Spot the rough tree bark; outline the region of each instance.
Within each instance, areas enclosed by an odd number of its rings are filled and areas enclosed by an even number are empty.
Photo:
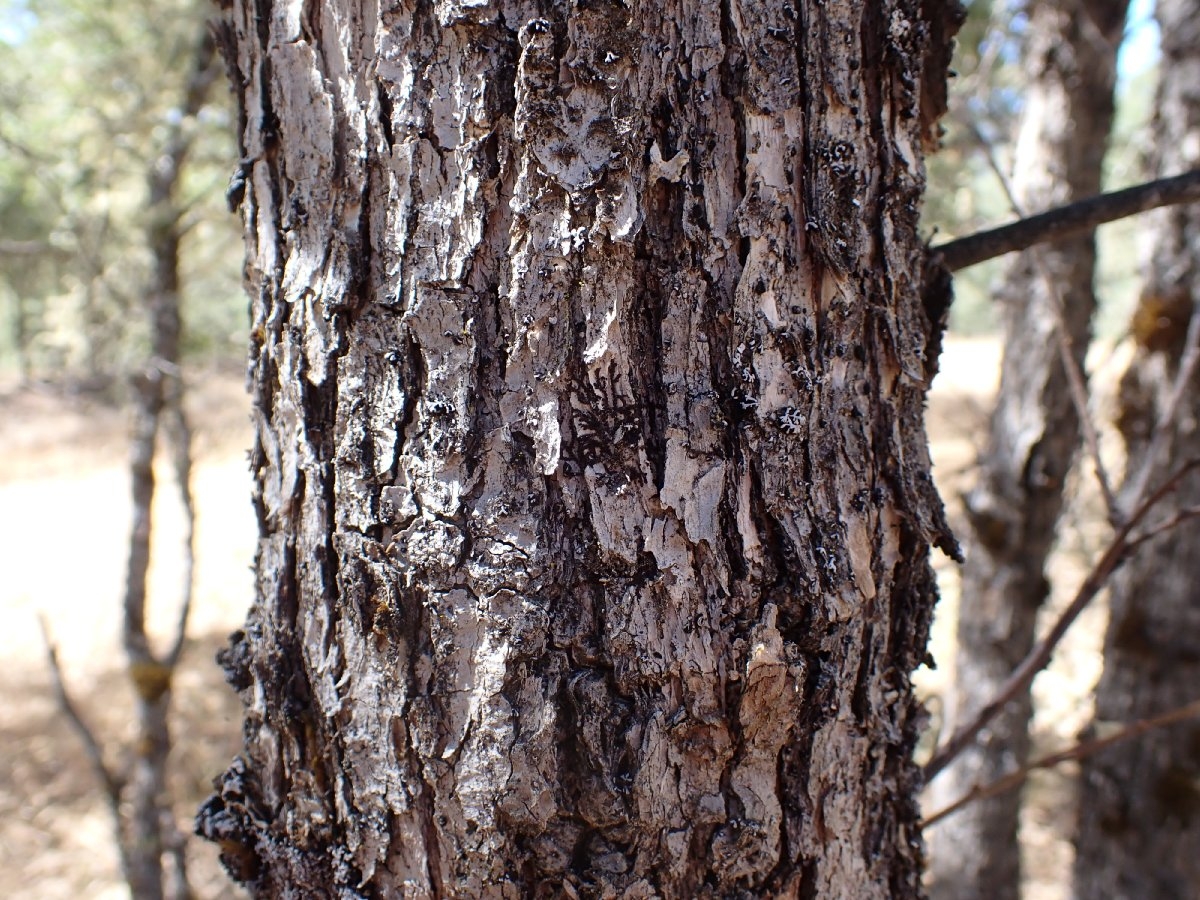
[[[1079,422],[1058,340],[1064,336],[1081,371],[1096,301],[1093,293],[1094,245],[1091,235],[1028,251],[1010,265],[998,297],[1004,313],[1005,345],[1000,387],[979,466],[978,482],[964,498],[970,530],[960,601],[954,683],[947,697],[947,733],[994,697],[1007,677],[1032,648],[1038,611],[1050,588],[1043,572],[1062,506],[1064,482],[1079,441]],[[1116,54],[1122,36],[1127,0],[1059,0],[1031,4],[1024,64],[1028,79],[1012,189],[1023,214],[1082,199],[1100,191],[1103,158],[1112,122]],[[1020,890],[1020,853],[1017,838],[1021,793],[1012,792],[966,807],[930,831],[932,895],[941,898],[1018,898]],[[933,784],[934,806],[944,806],[977,785],[995,781],[1028,759],[1031,695],[1025,690]]]
[[[221,29],[241,103],[244,162],[232,196],[243,194],[253,323],[250,374],[257,416],[258,590],[252,613],[221,659],[246,704],[245,746],[197,820],[238,879],[268,897],[918,897],[921,846],[911,750],[922,720],[908,676],[923,656],[935,589],[927,554],[932,541],[955,553],[930,476],[922,410],[941,295],[922,299],[923,248],[916,229],[925,151],[935,139],[958,4],[933,2],[421,2],[386,5],[238,0]]]
[[[1084,765],[1076,846],[1075,895],[1081,898],[1125,896],[1154,900],[1194,895],[1200,874],[1200,726],[1193,722],[1150,733],[1098,755]],[[1096,724],[1128,722],[1169,710],[1195,699],[1200,691],[1200,658],[1195,637],[1200,631],[1195,561],[1200,558],[1200,530],[1189,523],[1148,544],[1115,577],[1111,591],[1111,619],[1105,642],[1105,666],[1097,691]],[[1200,395],[1193,381],[1153,458],[1147,459],[1151,433],[1168,402],[1190,321],[1200,301],[1200,210],[1194,204],[1156,212],[1150,236],[1151,258],[1145,289],[1132,323],[1138,352],[1121,385],[1119,423],[1128,448],[1126,491],[1135,491],[1142,480],[1154,486],[1185,461],[1200,457]],[[1159,0],[1156,13],[1162,30],[1162,60],[1155,124],[1157,162],[1161,171],[1197,166],[1200,158],[1200,5],[1196,0]],[[1200,480],[1191,476],[1166,506],[1163,514],[1200,503]],[[1148,465],[1148,479],[1140,473]]]

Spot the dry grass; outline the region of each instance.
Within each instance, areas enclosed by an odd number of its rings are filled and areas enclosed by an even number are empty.
[[[5,574],[0,586],[1,646],[8,674],[0,709],[0,897],[43,900],[128,897],[118,873],[108,812],[75,735],[66,727],[53,702],[35,617],[40,610],[48,616],[73,693],[115,757],[126,733],[131,699],[122,672],[118,616],[129,522],[126,425],[123,413],[46,393],[0,391],[0,441],[6,463],[0,475],[0,536]],[[248,403],[236,374],[210,373],[196,382],[190,399],[198,437],[195,491],[198,501],[197,595],[189,645],[177,683],[174,726],[179,739],[172,765],[180,824],[186,829],[210,782],[238,749],[239,705],[211,660],[228,632],[239,626],[251,596],[254,529],[245,456],[249,442]],[[998,352],[994,341],[950,342],[930,407],[936,466],[952,517],[958,513],[957,495],[966,484],[995,383]],[[1034,781],[1024,822],[1030,896],[1045,900],[1066,896],[1064,879],[1070,863],[1071,786],[1064,776],[1051,772]],[[1103,620],[1095,613],[1035,687],[1041,708],[1036,724],[1038,745],[1052,748],[1069,742],[1087,716],[1087,695],[1099,669],[1095,643]],[[151,597],[158,599],[153,618],[160,638],[169,632],[177,596],[179,514],[168,491],[156,509],[157,533]],[[934,695],[944,688],[952,653],[956,590],[953,566],[940,561],[946,596],[936,626],[934,650],[944,669],[921,674],[922,689]],[[212,847],[194,839],[190,861],[199,899],[243,896],[224,879]],[[1074,530],[1055,569],[1058,597],[1079,578],[1087,528]]]

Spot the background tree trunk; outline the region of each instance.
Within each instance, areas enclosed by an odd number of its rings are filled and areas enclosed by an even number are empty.
[[[1014,668],[1032,650],[1037,614],[1050,588],[1043,572],[1062,506],[1064,482],[1079,441],[1079,420],[1059,345],[1060,333],[1071,344],[1071,356],[1082,370],[1095,303],[1093,290],[1094,242],[1091,235],[1023,253],[1008,269],[998,297],[1004,313],[1005,347],[1000,386],[976,485],[964,499],[971,532],[961,591],[953,688],[947,699],[947,733],[993,698]],[[1127,0],[1070,0],[1030,4],[1025,69],[1029,79],[1015,161],[1014,198],[1025,215],[1099,193],[1104,153],[1112,123],[1116,56],[1123,30]],[[1020,853],[1017,837],[1021,792],[1011,792],[964,808],[930,831],[932,895],[939,898],[1017,898],[1020,890]],[[932,783],[933,807],[950,803],[978,784],[991,783],[1023,763],[1028,757],[1031,698],[1026,690]]]
[[[263,897],[918,897],[921,850],[911,750],[922,720],[908,677],[923,655],[935,589],[927,557],[931,540],[956,553],[931,481],[922,413],[932,329],[920,290],[924,252],[915,227],[924,183],[922,156],[936,129],[958,4],[900,3],[422,3],[391,6],[234,2],[224,35],[241,101],[257,449],[253,452],[260,531],[257,602],[222,660],[247,705],[245,752],[223,777],[198,821],[237,876]]]
[[[1172,898],[1194,895],[1200,873],[1200,724],[1186,723],[1110,749],[1084,763],[1076,849],[1075,892],[1079,898],[1109,897]],[[1200,531],[1190,522],[1141,548],[1115,577],[1111,588],[1111,617],[1105,643],[1105,666],[1097,691],[1096,726],[1133,721],[1183,705],[1200,695],[1200,599],[1197,595],[1195,560],[1200,559]],[[1193,204],[1156,212],[1150,237],[1151,261],[1144,291],[1132,324],[1138,352],[1121,385],[1119,424],[1129,450],[1125,491],[1136,490],[1142,467],[1149,465],[1149,486],[1154,487],[1185,461],[1200,457],[1200,395],[1193,380],[1155,458],[1147,459],[1150,434],[1166,403],[1177,372],[1188,326],[1200,296],[1200,211]],[[1184,171],[1200,163],[1200,6],[1195,0],[1159,0],[1156,13],[1162,30],[1162,54],[1155,124],[1158,169],[1162,172]],[[1200,480],[1191,476],[1161,509],[1161,515],[1200,503]]]
[[[133,382],[134,423],[130,469],[133,499],[133,517],[123,609],[123,641],[135,697],[136,738],[132,743],[127,778],[117,796],[111,798],[118,823],[118,842],[124,871],[134,900],[187,900],[191,895],[186,869],[185,839],[172,812],[167,780],[172,741],[169,718],[172,682],[184,647],[192,599],[195,513],[191,490],[192,452],[190,428],[183,404],[184,391],[181,367],[180,252],[184,234],[185,202],[179,197],[193,138],[189,132],[219,74],[213,43],[205,27],[196,42],[192,67],[179,103],[180,120],[167,130],[148,177],[146,241],[153,262],[145,294],[150,336],[149,355]],[[156,653],[147,630],[147,606],[153,529],[152,511],[157,485],[153,466],[157,448],[169,445],[185,521],[183,580],[178,628],[168,650]]]

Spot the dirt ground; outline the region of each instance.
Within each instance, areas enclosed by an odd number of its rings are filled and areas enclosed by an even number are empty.
[[[123,676],[118,626],[129,517],[126,420],[122,412],[48,391],[0,387],[0,572],[0,654],[8,673],[0,700],[0,896],[20,900],[129,897],[118,872],[108,811],[76,736],[62,719],[53,700],[37,618],[44,615],[58,647],[70,689],[114,761],[119,759],[132,700]],[[251,596],[254,529],[246,455],[250,437],[248,407],[239,372],[212,372],[192,379],[191,406],[198,439],[194,489],[198,504],[196,597],[187,651],[175,685],[173,781],[180,825],[186,832],[211,780],[238,750],[239,706],[212,659],[228,632],[239,626]],[[998,351],[994,341],[951,341],[930,407],[937,473],[953,517],[958,514],[957,496],[967,482],[995,380]],[[1070,743],[1089,715],[1087,695],[1099,671],[1098,638],[1104,624],[1100,611],[1092,613],[1035,688],[1041,707],[1036,724],[1038,748],[1054,748]],[[1073,789],[1069,770],[1035,779],[1023,825],[1029,898],[1065,899]],[[170,494],[160,491],[151,595],[156,633],[166,641],[177,603],[180,516]],[[950,669],[957,586],[953,564],[938,561],[946,598],[938,614],[933,649],[943,668],[920,674],[921,689],[936,700]],[[223,876],[212,847],[194,838],[189,863],[198,899],[243,897]],[[1099,540],[1080,527],[1071,529],[1056,576],[1056,597],[1064,595],[1081,574],[1080,555]]]
[[[34,900],[115,899],[130,896],[119,875],[109,811],[77,737],[61,717],[53,697],[37,615],[44,615],[58,649],[69,689],[115,765],[128,738],[132,696],[122,671],[119,619],[130,517],[126,416],[118,410],[45,391],[0,391],[0,572],[0,655],[8,673],[0,700],[0,897]],[[186,832],[211,780],[237,751],[240,724],[238,703],[212,659],[228,633],[239,625],[251,597],[254,526],[245,453],[249,445],[248,403],[238,374],[212,372],[199,379],[192,397],[198,450],[194,486],[198,509],[195,601],[188,643],[175,684],[173,786],[180,828]],[[163,647],[169,638],[180,594],[179,563],[182,518],[171,493],[160,491],[151,589],[152,625]],[[212,846],[195,839],[189,843],[189,868],[199,899],[244,897],[224,876]],[[169,486],[169,469],[160,477]]]

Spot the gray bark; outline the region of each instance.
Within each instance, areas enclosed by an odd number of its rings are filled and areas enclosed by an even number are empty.
[[[933,329],[922,294],[923,249],[915,226],[959,7],[937,3],[759,2],[309,4],[234,2],[223,33],[243,108],[244,204],[253,323],[250,374],[257,416],[258,591],[246,625],[222,657],[246,704],[245,747],[198,818],[235,876],[262,897],[918,897],[921,849],[911,751],[922,719],[908,676],[923,656],[935,590],[928,559],[930,541],[955,551],[931,482],[922,410]]]
[[[1075,895],[1081,898],[1125,896],[1154,900],[1194,895],[1200,876],[1200,726],[1192,722],[1153,732],[1104,752],[1084,763],[1076,844]],[[1195,637],[1200,631],[1195,561],[1200,558],[1200,530],[1190,523],[1147,545],[1115,577],[1111,592],[1111,619],[1105,642],[1105,663],[1096,698],[1097,730],[1161,713],[1196,699],[1200,682],[1200,658]],[[1157,212],[1150,231],[1151,260],[1144,291],[1132,324],[1138,352],[1121,385],[1119,424],[1128,447],[1127,492],[1137,489],[1152,429],[1170,394],[1189,322],[1200,296],[1200,211],[1194,205]],[[1200,164],[1200,5],[1193,0],[1159,0],[1157,14],[1162,30],[1161,76],[1154,124],[1157,162],[1161,172]],[[1184,461],[1200,456],[1200,395],[1191,384],[1145,481],[1153,488]],[[1192,476],[1164,506],[1160,514],[1200,503],[1200,483]]]
[[[964,499],[970,531],[960,599],[954,684],[947,698],[947,733],[995,697],[1012,671],[1033,647],[1037,614],[1050,588],[1044,571],[1063,503],[1063,485],[1079,441],[1079,420],[1060,350],[1059,333],[1064,333],[1080,371],[1090,338],[1095,254],[1092,235],[1026,251],[1007,271],[999,297],[1004,311],[1005,345],[1000,387],[979,467],[978,482]],[[1116,52],[1122,35],[1127,0],[1072,0],[1031,4],[1025,68],[1030,78],[1016,154],[1013,193],[1025,214],[1099,193],[1104,153],[1112,123]],[[967,806],[930,830],[932,895],[938,898],[1017,898],[1020,892],[1019,791]],[[943,807],[978,785],[991,783],[1024,763],[1028,757],[1031,698],[1027,689],[1019,694],[968,749],[932,783],[932,807]]]

